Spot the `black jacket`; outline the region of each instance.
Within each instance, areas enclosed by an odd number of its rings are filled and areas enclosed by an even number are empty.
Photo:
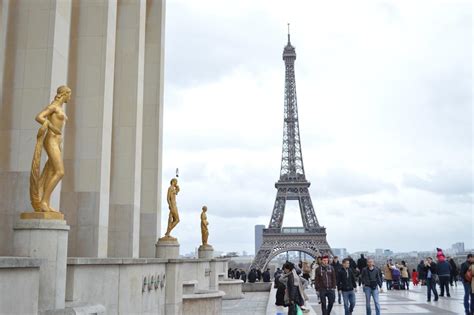
[[[357,267],[360,271],[364,268],[367,267],[367,259],[365,257],[361,256],[362,257],[358,259],[357,263]]]
[[[377,284],[381,289],[383,281],[381,270],[376,267],[370,271],[368,267],[367,267],[362,270],[361,275],[361,281],[364,286],[371,287],[374,289],[376,289],[371,286],[370,275],[375,275],[376,286]],[[374,274],[370,274],[369,276],[369,273],[376,273]]]
[[[284,284],[279,281],[280,278],[282,274],[280,273],[276,275],[275,276],[274,284],[277,289],[276,292],[276,300],[275,305],[280,306],[286,306],[285,303],[284,299],[285,291],[286,288]]]
[[[264,271],[266,272],[263,272],[262,276],[263,280],[263,282],[270,282],[270,272],[268,271]]]
[[[255,283],[257,278],[257,273],[253,270],[251,270],[248,275],[248,281],[251,283]]]
[[[299,305],[304,305],[304,300],[300,293],[298,286],[294,286],[294,277],[292,273],[290,273],[288,277],[287,286],[287,287],[290,303],[291,305],[293,301],[293,303]]]
[[[343,268],[340,268],[337,274],[337,289],[340,291],[352,291],[355,287],[356,289],[356,279],[352,269],[348,268],[347,271]]]
[[[423,269],[424,269],[426,276],[427,279],[428,277],[428,271],[431,270],[432,277],[433,275],[437,275],[437,266],[435,262],[430,262],[432,263],[428,266],[424,265]]]

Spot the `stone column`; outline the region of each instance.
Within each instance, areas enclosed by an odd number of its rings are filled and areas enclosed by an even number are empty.
[[[213,258],[213,255],[214,251],[212,246],[207,244],[208,245],[201,245],[198,249],[198,258],[211,259]]]
[[[40,127],[34,118],[53,98],[58,85],[67,84],[71,9],[71,0],[57,0],[43,1],[39,0],[9,1],[2,0],[1,34],[5,35],[2,56],[4,62],[0,92],[0,193],[1,197],[0,208],[0,255],[11,255],[13,251],[13,222],[20,212],[29,208],[28,192],[29,186],[29,176],[36,132]],[[51,206],[59,210],[60,183],[51,198]]]
[[[165,299],[165,314],[170,315],[181,315],[183,312],[183,303],[182,299],[183,291],[182,260],[170,260],[166,265],[166,276]]]
[[[147,12],[145,46],[145,68],[143,118],[143,148],[140,220],[140,257],[155,257],[154,246],[159,236],[161,228],[161,195],[162,187],[161,183],[162,171],[163,109],[164,51],[165,19],[165,0],[147,0]]]
[[[146,1],[142,0],[132,1],[118,0],[115,60],[113,130],[111,164],[111,190],[109,210],[109,242],[108,255],[114,257],[139,257],[140,220],[142,159],[144,73]]]
[[[112,119],[114,86],[113,81],[115,62],[115,46],[117,3],[112,0],[103,0],[85,1],[73,0],[69,71],[69,85],[73,92],[73,97],[68,105],[68,121],[65,134],[64,149],[65,176],[61,193],[61,209],[71,227],[69,238],[69,255],[76,257],[107,257],[109,214],[111,145],[112,141]]]
[[[63,309],[65,306],[65,296],[68,234],[69,228],[65,221],[61,220],[20,220],[15,224],[13,245],[14,249],[14,255],[19,256],[37,258],[42,258],[43,261],[40,267],[39,284],[39,299],[38,308],[40,312],[46,310]]]

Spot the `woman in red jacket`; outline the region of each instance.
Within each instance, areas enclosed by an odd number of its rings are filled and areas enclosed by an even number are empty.
[[[412,273],[412,282],[414,286],[417,286],[419,283],[418,277],[418,273],[415,268],[414,270],[413,268]]]

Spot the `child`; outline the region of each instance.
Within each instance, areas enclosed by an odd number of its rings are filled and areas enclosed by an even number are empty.
[[[412,273],[412,282],[414,286],[417,286],[419,283],[418,277],[418,273],[415,268],[414,270],[413,268]]]

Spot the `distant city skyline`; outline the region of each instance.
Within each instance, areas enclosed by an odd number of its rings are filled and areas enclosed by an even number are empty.
[[[180,241],[183,252],[189,252],[199,245],[199,211],[204,204],[208,205],[209,241],[217,250],[254,252],[254,225],[268,225],[276,192],[274,185],[279,176],[283,114],[284,69],[281,53],[286,41],[286,23],[291,22],[292,41],[297,51],[296,70],[301,136],[306,176],[312,183],[310,189],[318,221],[326,227],[329,246],[356,251],[379,248],[403,251],[448,248],[457,241],[464,241],[466,248],[473,248],[473,163],[471,1],[424,1],[406,2],[366,1],[348,2],[343,11],[338,4],[322,1],[300,1],[289,7],[284,1],[243,1],[231,3],[216,1],[175,1],[167,3],[165,74],[163,190],[179,166],[181,191],[178,198],[181,222],[175,232]],[[297,205],[289,203],[285,215],[284,226],[300,226],[301,222]],[[163,197],[162,223],[167,221],[167,204]]]

